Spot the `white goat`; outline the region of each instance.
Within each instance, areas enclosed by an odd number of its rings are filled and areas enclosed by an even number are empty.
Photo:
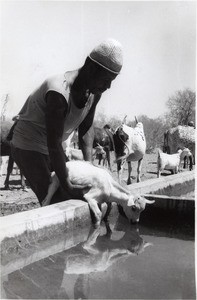
[[[181,172],[181,163],[185,156],[190,157],[188,156],[192,156],[192,155],[191,151],[187,148],[182,149],[184,150],[179,149],[177,153],[173,154],[168,154],[161,152],[161,150],[158,151],[157,168],[157,177],[159,178],[161,174],[161,171],[165,170],[163,169],[172,170],[176,175],[180,170]]]
[[[71,182],[74,184],[86,186],[90,186],[89,190],[84,193],[84,199],[88,202],[89,206],[93,213],[96,219],[95,226],[96,227],[100,226],[102,215],[101,208],[101,204],[105,202],[107,203],[108,207],[105,218],[103,219],[107,220],[111,207],[111,203],[114,202],[122,206],[124,212],[128,219],[134,222],[139,222],[140,213],[145,209],[146,203],[151,204],[155,202],[148,200],[143,197],[131,194],[131,192],[122,187],[119,183],[115,181],[107,170],[103,168],[95,166],[88,162],[82,161],[71,161],[66,163],[66,165]],[[55,192],[59,186],[59,181],[56,175],[54,173],[52,177],[52,182],[49,187],[48,193],[43,202],[43,206],[49,205],[52,197]]]
[[[144,133],[143,125],[141,122],[137,122],[136,118],[136,126],[133,128],[124,124],[124,123],[117,128],[113,136],[114,146],[117,165],[118,175],[119,181],[121,181],[122,173],[124,165],[127,160],[128,164],[128,174],[127,185],[131,184],[131,174],[132,170],[131,161],[138,161],[137,172],[137,182],[141,181],[140,175],[141,176],[142,161],[146,151],[146,139]]]
[[[107,157],[106,151],[105,151],[103,146],[101,146],[98,142],[97,145],[94,149],[93,147],[93,160],[98,157],[99,162],[98,163],[100,166],[102,159],[103,161],[103,166],[105,166]]]
[[[64,151],[69,161],[70,160],[84,160],[83,154],[81,150],[80,149],[76,149],[69,146],[68,146],[64,148]],[[99,144],[94,148],[92,150],[92,156],[93,160],[95,159],[97,155],[101,155],[101,156],[103,160],[103,165],[104,165],[106,157],[106,153],[103,147]]]
[[[70,160],[84,160],[83,154],[81,150],[80,149],[70,148],[72,147],[67,147],[64,151],[69,161]]]

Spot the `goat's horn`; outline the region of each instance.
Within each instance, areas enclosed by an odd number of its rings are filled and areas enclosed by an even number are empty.
[[[136,116],[135,117],[136,125],[138,122],[138,120]]]
[[[149,246],[153,246],[153,243],[149,242],[145,242],[144,244],[144,248],[148,247]]]
[[[126,122],[127,115],[125,115],[125,117],[123,119],[122,124],[125,124]]]
[[[120,157],[115,160],[114,159],[114,163],[116,163],[122,160],[126,159],[127,156],[125,155]]]

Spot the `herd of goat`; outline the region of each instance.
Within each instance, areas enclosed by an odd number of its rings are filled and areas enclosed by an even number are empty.
[[[145,208],[146,204],[151,204],[155,201],[150,201],[139,195],[134,195],[129,191],[121,186],[121,181],[122,173],[125,163],[128,162],[128,175],[127,184],[131,184],[131,170],[132,172],[131,161],[138,161],[137,172],[137,182],[140,182],[142,162],[144,156],[146,152],[146,140],[142,123],[136,121],[136,126],[133,128],[123,123],[113,132],[107,124],[104,128],[94,128],[93,158],[99,158],[99,165],[103,159],[103,166],[107,161],[108,169],[99,167],[84,161],[81,150],[77,147],[73,147],[73,140],[74,136],[77,132],[75,131],[68,141],[62,143],[66,155],[69,162],[66,163],[71,180],[76,184],[88,185],[91,188],[85,192],[84,199],[87,201],[95,219],[95,226],[99,226],[101,221],[102,215],[101,206],[103,202],[107,203],[107,209],[105,217],[106,221],[111,209],[111,203],[114,202],[121,206],[127,218],[133,222],[138,222],[140,214]],[[194,161],[194,155],[190,149],[185,145],[174,153],[164,153],[160,150],[158,151],[157,170],[157,177],[160,177],[162,171],[165,169],[171,170],[173,173],[177,173],[181,170],[182,162],[187,157],[190,161],[190,170],[192,169]],[[4,183],[6,189],[9,188],[9,177],[12,171],[14,162],[11,156],[9,142],[6,138],[6,134],[4,131],[4,138],[1,144],[1,156],[9,155],[9,158],[6,178]],[[42,206],[49,205],[52,197],[59,185],[58,179],[54,173],[52,176],[52,182],[49,188],[48,193]],[[110,156],[110,151],[114,151],[117,168],[119,182],[113,179],[109,171],[111,171]],[[21,173],[22,186],[25,190],[25,180]],[[78,143],[75,140],[75,145]]]

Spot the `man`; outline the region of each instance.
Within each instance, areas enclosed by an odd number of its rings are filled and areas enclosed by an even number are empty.
[[[86,187],[74,185],[70,182],[65,162],[65,157],[62,144],[77,127],[78,129],[79,141],[85,161],[92,161],[93,127],[93,122],[96,106],[101,97],[102,93],[110,87],[112,82],[119,73],[122,67],[122,48],[119,42],[112,39],[108,39],[93,49],[83,65],[80,69],[49,78],[36,89],[28,98],[19,114],[19,118],[14,129],[12,141],[12,151],[13,157],[27,179],[30,186],[35,193],[41,205],[47,193],[51,177],[51,171],[54,170],[59,180],[61,188],[54,196],[51,203],[56,203],[66,198],[64,194],[69,192],[70,197],[81,198]]]

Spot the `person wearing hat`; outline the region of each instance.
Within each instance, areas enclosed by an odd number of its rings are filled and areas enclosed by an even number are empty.
[[[14,159],[26,178],[31,188],[36,195],[41,205],[47,193],[51,178],[51,171],[55,171],[60,183],[60,188],[53,197],[51,204],[65,199],[65,193],[75,198],[81,198],[86,187],[78,185],[74,185],[70,182],[65,162],[65,156],[62,144],[77,127],[78,129],[79,142],[85,160],[92,162],[93,128],[93,123],[96,106],[101,97],[102,93],[109,89],[113,80],[117,77],[122,67],[122,47],[120,43],[113,39],[108,39],[93,49],[86,59],[84,64],[80,69],[66,72],[62,74],[48,78],[34,91],[30,95],[19,113],[19,118],[14,128],[11,144],[12,154]]]

